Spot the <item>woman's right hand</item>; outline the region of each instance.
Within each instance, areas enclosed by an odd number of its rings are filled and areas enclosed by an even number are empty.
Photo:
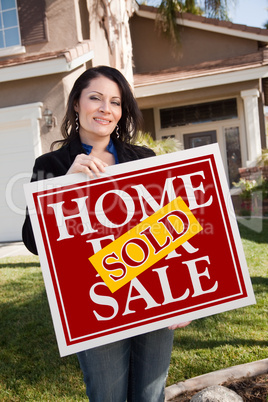
[[[178,324],[174,324],[168,327],[169,329],[174,330],[178,328],[183,328],[189,325],[192,321],[186,321],[188,322],[183,322]]]
[[[98,158],[91,155],[82,154],[78,154],[80,155],[77,155],[73,163],[69,169],[66,174],[79,173],[84,173],[90,177],[90,178],[94,178],[94,174],[98,177],[100,177],[100,174],[105,172],[105,168],[109,165]]]

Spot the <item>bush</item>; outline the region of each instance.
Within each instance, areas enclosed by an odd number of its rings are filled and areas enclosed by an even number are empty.
[[[156,154],[157,155],[159,155],[174,152],[181,150],[182,150],[182,146],[181,144],[177,139],[169,137],[164,139],[158,140],[154,140],[150,134],[151,133],[146,133],[140,132],[138,138],[136,142],[136,145],[146,146],[153,150]]]
[[[268,149],[263,149],[262,151],[262,155],[258,158],[257,163],[258,166],[268,166]]]

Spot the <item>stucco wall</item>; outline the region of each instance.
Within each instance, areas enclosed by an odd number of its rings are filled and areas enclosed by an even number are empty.
[[[122,0],[112,1],[104,0],[102,4],[92,1],[90,5],[90,37],[92,44],[92,48],[94,52],[93,67],[102,64],[109,65],[120,70],[132,86],[133,81],[132,60],[132,45],[129,27],[129,17],[133,14],[132,1],[130,0]]]
[[[240,38],[186,27],[181,27],[181,43],[177,46],[176,55],[169,39],[158,32],[155,25],[155,21],[150,19],[144,18],[134,15],[130,20],[130,26],[132,38],[133,49],[134,69],[135,73],[150,72],[179,66],[184,67],[210,61],[223,59],[255,52],[259,49],[257,41]]]
[[[160,95],[159,96],[147,97],[137,99],[139,107],[142,109],[145,109],[155,107],[160,107],[179,106],[215,100],[223,98],[235,96],[240,95],[241,90],[255,89],[259,89],[259,84],[258,80],[253,80],[240,83],[219,86],[215,86],[210,88],[198,89],[186,91],[172,93]]]
[[[58,51],[64,49],[71,48],[78,44],[78,33],[76,21],[78,8],[75,7],[75,0],[46,0],[46,11],[48,34],[48,41],[26,46],[26,54],[29,55],[33,53]]]
[[[83,66],[68,74],[59,74],[14,81],[10,81],[5,83],[1,83],[0,109],[5,107],[23,105],[36,102],[43,102],[42,115],[46,107],[52,111],[56,125],[49,129],[45,126],[44,117],[40,121],[40,128],[42,149],[42,153],[48,152],[51,144],[55,140],[61,138],[60,127],[65,111],[68,96],[75,79],[84,71],[85,67]]]

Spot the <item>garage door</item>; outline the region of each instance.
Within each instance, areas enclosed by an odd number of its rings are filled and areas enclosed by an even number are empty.
[[[23,184],[29,181],[33,165],[35,158],[41,154],[41,145],[40,138],[39,119],[42,117],[41,112],[42,103],[38,103],[22,105],[16,107],[4,108],[0,109],[0,242],[15,241],[21,240],[21,230],[24,219],[26,203],[23,188]]]

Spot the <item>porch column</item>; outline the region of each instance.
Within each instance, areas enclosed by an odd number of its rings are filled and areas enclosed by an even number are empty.
[[[247,156],[247,167],[255,166],[257,157],[261,155],[261,143],[260,124],[258,108],[258,98],[260,95],[258,89],[256,89],[241,91],[241,96],[243,100],[244,104],[244,109],[246,129]]]

